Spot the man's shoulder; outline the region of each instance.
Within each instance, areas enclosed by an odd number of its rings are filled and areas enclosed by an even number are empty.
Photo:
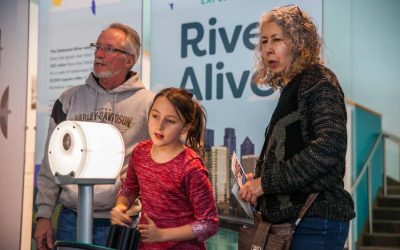
[[[143,88],[141,89],[137,91],[136,90],[136,94],[139,94],[144,96],[150,100],[153,100],[155,96],[155,93],[147,88]]]
[[[155,93],[151,91],[146,88],[141,88],[143,89],[136,90],[132,92],[130,92],[132,93],[125,98],[129,99],[135,105],[140,104],[140,108],[141,107],[147,110],[150,106],[154,99],[155,95]]]
[[[84,85],[76,85],[78,86],[74,86],[69,88],[65,90],[64,90],[60,96],[60,98],[61,100],[68,99],[72,98],[76,93],[82,91],[80,90],[86,86]]]

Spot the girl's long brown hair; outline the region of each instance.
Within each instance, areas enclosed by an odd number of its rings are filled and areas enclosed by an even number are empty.
[[[204,134],[206,123],[206,113],[205,109],[201,106],[199,102],[193,98],[193,94],[184,89],[171,87],[162,90],[155,96],[153,104],[157,98],[161,96],[165,97],[173,104],[176,109],[178,114],[182,116],[183,120],[186,124],[191,124],[191,127],[188,132],[186,138],[185,144],[191,148],[195,151],[202,157],[204,156]]]

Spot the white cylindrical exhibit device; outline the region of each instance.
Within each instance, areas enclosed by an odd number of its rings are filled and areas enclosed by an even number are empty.
[[[125,149],[123,139],[118,129],[112,125],[103,123],[72,121],[64,121],[55,128],[50,139],[48,153],[50,167],[53,174],[67,175],[74,171],[74,179],[114,179],[118,176],[123,164],[125,153]]]

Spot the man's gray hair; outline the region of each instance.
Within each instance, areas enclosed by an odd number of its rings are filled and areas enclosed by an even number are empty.
[[[120,23],[111,23],[113,24],[109,25],[108,29],[118,29],[122,31],[126,34],[126,40],[123,46],[124,46],[126,51],[131,54],[135,56],[135,61],[137,61],[139,57],[140,53],[141,45],[140,38],[137,32],[132,28],[124,24]]]

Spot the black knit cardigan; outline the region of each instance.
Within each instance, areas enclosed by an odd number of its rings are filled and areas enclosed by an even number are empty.
[[[321,65],[312,65],[296,76],[283,88],[276,108],[271,118],[266,134],[266,147],[264,163],[256,166],[256,178],[261,177],[262,188],[264,193],[258,200],[264,220],[276,223],[296,218],[309,193],[316,192],[320,193],[317,199],[310,208],[306,215],[307,216],[344,221],[348,221],[355,217],[354,206],[352,198],[348,192],[344,190],[345,158],[347,142],[346,122],[347,118],[343,92],[336,77],[332,71]]]

